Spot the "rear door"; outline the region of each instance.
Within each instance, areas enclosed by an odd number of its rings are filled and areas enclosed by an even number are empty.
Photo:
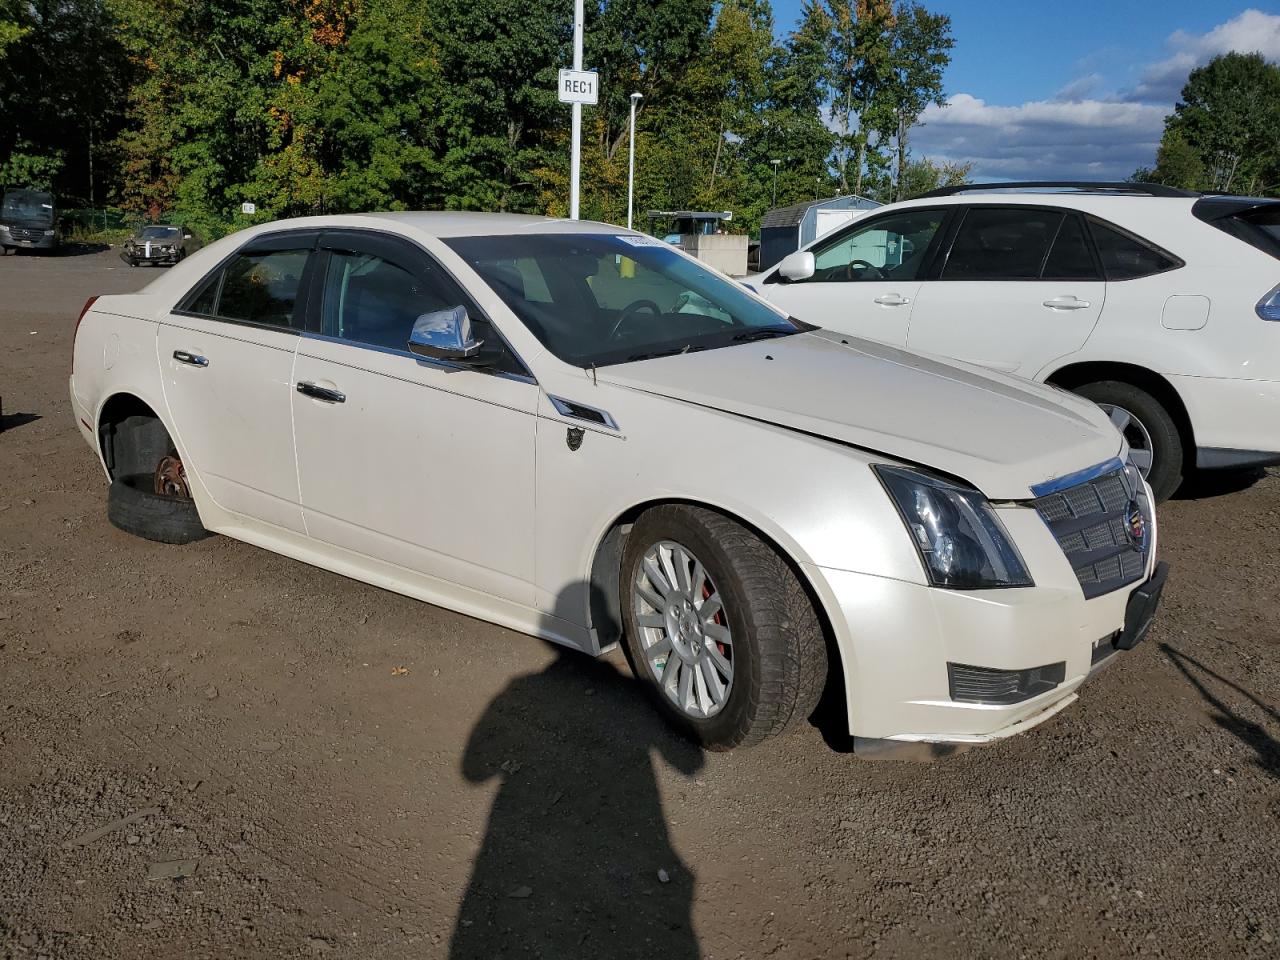
[[[1102,310],[1106,286],[1082,217],[1077,212],[1041,206],[976,205],[965,207],[931,279],[921,285],[906,344],[910,350],[959,359],[1030,378],[1055,359],[1080,349],[1092,331]]]
[[[187,471],[196,474],[217,504],[227,510],[298,532],[303,531],[291,421],[293,355],[303,324],[308,273],[317,236],[314,231],[281,233],[253,240],[206,277],[159,326],[157,342],[164,392]]]
[[[935,252],[947,215],[946,208],[912,208],[860,220],[814,244],[810,249],[814,253],[816,269],[813,277],[800,281],[786,281],[775,271],[762,284],[763,295],[795,317],[822,327],[903,347],[922,278]]]
[[[300,341],[291,397],[303,510],[309,536],[360,554],[528,606],[533,605],[534,509],[534,448],[538,387],[473,301],[433,257],[405,239],[373,231],[326,231],[321,239],[310,331]],[[421,358],[406,350],[410,332],[418,315],[465,305],[487,361],[483,369]]]

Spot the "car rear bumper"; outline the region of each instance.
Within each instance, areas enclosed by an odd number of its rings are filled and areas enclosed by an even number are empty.
[[[842,621],[833,625],[840,639],[851,732],[857,752],[937,755],[1006,738],[1040,724],[1074,702],[1086,679],[1143,638],[1158,605],[1167,567],[1154,561],[1154,549],[1144,580],[1087,601],[1079,589],[1045,587],[999,590],[953,591],[849,572],[809,567],[834,594]]]
[[[1280,381],[1204,377],[1170,376],[1169,379],[1187,408],[1196,442],[1196,466],[1205,469],[1262,466],[1280,462]]]

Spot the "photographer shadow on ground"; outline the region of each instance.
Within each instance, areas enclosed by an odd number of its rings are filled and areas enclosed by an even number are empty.
[[[462,772],[470,783],[500,782],[451,940],[449,957],[461,960],[518,957],[697,958],[700,954],[691,922],[694,876],[673,850],[658,788],[654,764],[668,764],[687,777],[703,767],[702,749],[667,725],[641,684],[609,662],[592,659],[567,648],[553,647],[555,658],[543,671],[517,678],[491,702],[472,731],[462,761]]]

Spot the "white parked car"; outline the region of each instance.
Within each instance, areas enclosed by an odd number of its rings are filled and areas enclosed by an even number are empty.
[[[989,741],[1028,728],[1064,708],[1098,663],[1145,634],[1164,580],[1149,492],[1110,421],[1092,404],[1043,386],[932,361],[793,321],[744,288],[664,243],[611,226],[511,215],[411,213],[312,218],[262,225],[221,240],[174,267],[138,294],[92,300],[78,324],[70,389],[76,419],[109,477],[108,514],[119,527],[152,539],[181,543],[215,531],[398,592],[596,654],[623,642],[633,668],[670,715],[712,748],[751,744],[809,716],[831,674],[847,695],[849,728],[863,746]]]
[[[920,198],[884,207],[849,227],[828,234],[748,283],[794,316],[836,330],[931,354],[954,358],[1074,391],[1104,406],[1124,434],[1159,500],[1172,495],[1187,470],[1260,466],[1280,462],[1280,201],[1200,194],[1147,184],[1015,183],[946,188]]]

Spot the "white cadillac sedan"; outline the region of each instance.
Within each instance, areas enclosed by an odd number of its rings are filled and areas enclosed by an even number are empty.
[[[176,544],[216,532],[442,606],[599,655],[621,642],[632,666],[670,717],[712,749],[752,744],[807,718],[828,683],[841,684],[857,748],[937,752],[1026,730],[1070,704],[1096,667],[1146,634],[1163,585],[1150,492],[1116,430],[1094,404],[1045,386],[930,360],[802,323],[666,244],[613,226],[514,215],[411,213],[309,218],[261,225],[207,246],[136,294],[92,299],[78,322],[70,389],[75,418],[109,478],[108,516],[122,530]]]

